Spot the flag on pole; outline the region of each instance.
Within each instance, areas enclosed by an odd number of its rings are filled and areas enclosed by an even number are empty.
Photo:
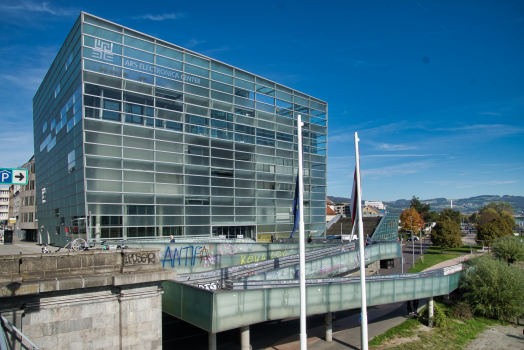
[[[356,191],[357,187],[357,171],[355,168],[353,187],[351,195],[351,216],[353,228],[356,219],[357,211],[357,205],[358,195]]]
[[[299,176],[297,175],[296,185],[294,199],[293,204],[292,213],[294,217],[294,223],[293,230],[290,236],[290,238],[294,238],[294,235],[299,225],[300,212],[299,205]]]

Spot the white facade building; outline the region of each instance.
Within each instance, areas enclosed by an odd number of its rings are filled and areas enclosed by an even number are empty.
[[[386,208],[382,201],[365,201],[365,206],[375,207],[376,208],[381,210],[385,210]]]

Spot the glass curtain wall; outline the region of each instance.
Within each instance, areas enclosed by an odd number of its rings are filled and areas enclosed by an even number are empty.
[[[83,98],[79,121],[83,121],[83,149],[66,150],[68,174],[84,172],[85,200],[86,213],[92,213],[87,226],[93,238],[101,239],[126,237],[177,236],[192,236],[229,235],[237,231],[257,240],[269,240],[271,234],[284,237],[290,235],[293,220],[291,212],[298,164],[296,115],[302,115],[304,144],[304,217],[306,232],[323,233],[325,225],[327,103],[262,78],[184,49],[83,13],[81,42],[82,46],[82,83],[73,94],[73,107]],[[67,130],[77,128],[74,116],[71,123],[66,117]]]

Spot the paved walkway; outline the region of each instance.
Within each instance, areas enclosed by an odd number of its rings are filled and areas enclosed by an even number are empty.
[[[42,247],[37,244],[36,242],[32,242],[21,240],[19,237],[13,236],[13,244],[6,244],[0,243],[0,255],[5,255],[26,254],[30,254],[41,253]]]

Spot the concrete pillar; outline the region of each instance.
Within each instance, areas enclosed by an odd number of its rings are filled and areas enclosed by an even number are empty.
[[[250,341],[250,329],[249,324],[248,326],[244,326],[240,328],[241,348],[241,350],[251,350]]]
[[[208,340],[209,350],[217,350],[216,333],[209,332],[208,335]]]
[[[325,316],[325,324],[326,338],[326,342],[332,342],[332,312],[328,312]]]
[[[433,327],[434,323],[434,302],[433,297],[429,297],[427,300],[428,316],[428,325],[429,327]]]

